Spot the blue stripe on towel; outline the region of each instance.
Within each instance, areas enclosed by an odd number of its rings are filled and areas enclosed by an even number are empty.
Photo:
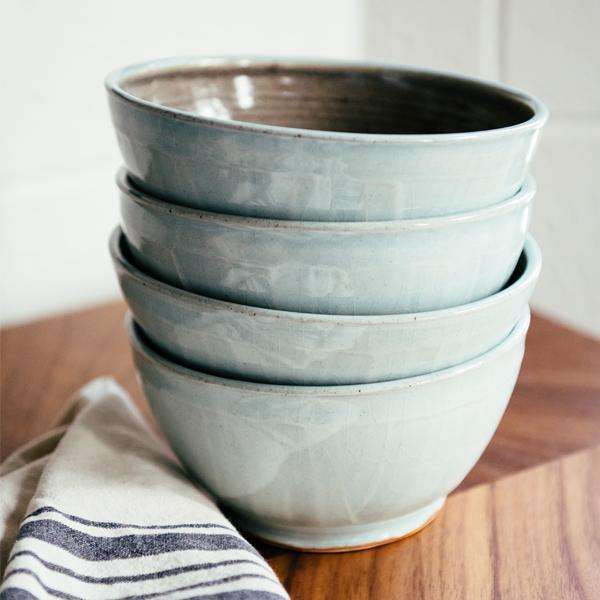
[[[26,590],[19,588],[11,587],[4,590],[0,593],[0,600],[38,600],[35,596]]]
[[[168,597],[177,592],[189,592],[189,600],[196,598],[204,600],[281,600],[286,594],[252,589],[251,580],[268,581],[279,586],[278,581],[253,547],[232,528],[215,523],[195,523],[168,525],[145,525],[95,521],[69,514],[47,505],[34,511],[24,519],[16,540],[38,539],[80,558],[92,561],[120,560],[133,559],[186,550],[220,551],[243,550],[257,557],[210,561],[212,557],[202,562],[149,572],[115,576],[88,575],[47,560],[32,550],[22,549],[10,557],[5,582],[18,574],[34,579],[48,596],[64,600],[86,600],[72,594],[71,585],[64,585],[65,589],[55,589],[46,585],[43,568],[70,578],[73,586],[76,580],[86,584],[103,586],[108,595],[112,589],[122,591],[122,586],[138,582],[160,580],[169,577],[174,579],[162,584],[177,586],[165,591],[150,592],[142,595],[120,596],[121,600],[148,600]],[[36,600],[36,595],[10,582],[0,595],[0,600]],[[233,574],[226,575],[227,571],[219,578],[183,584],[176,576],[187,574],[193,578],[210,577],[211,569],[231,567]],[[210,587],[228,586],[248,579],[249,588],[210,594]],[[114,537],[85,533],[86,526],[116,531]],[[244,573],[244,566],[260,566],[264,573]],[[14,565],[17,557],[28,557],[30,567]],[[73,526],[53,518],[54,514],[72,522]],[[127,529],[137,530],[130,533]],[[208,595],[199,592],[205,590]]]
[[[12,576],[19,573],[28,575],[34,578],[40,586],[44,589],[47,594],[63,600],[86,600],[79,597],[66,593],[62,592],[59,590],[46,586],[40,577],[33,571],[29,569],[20,568],[12,571],[5,576],[4,581],[5,582]],[[3,592],[1,600],[4,600],[4,592]]]
[[[182,586],[165,591],[133,596],[127,596],[121,599],[124,600],[147,600],[164,596],[177,592],[197,590],[198,589],[226,583],[232,583],[246,578],[261,579],[269,579],[261,574],[239,574],[207,582],[203,582]],[[255,598],[258,597],[259,591],[257,591]]]
[[[116,529],[121,528],[163,530],[189,528],[221,528],[230,531],[235,531],[234,529],[225,525],[213,523],[189,523],[170,525],[149,525],[129,524],[113,522],[96,521],[90,520],[70,514],[49,506],[45,506],[38,509],[29,514],[25,519],[37,516],[44,513],[51,512],[59,514],[68,519],[81,524],[104,528]]]
[[[215,594],[195,596],[187,600],[280,600],[283,596],[265,591],[241,590],[226,592]],[[0,600],[39,600],[26,590],[19,588],[12,587],[7,589],[0,594]]]
[[[241,590],[191,597],[187,600],[279,600],[283,597],[277,594],[265,591]],[[0,600],[38,600],[36,597],[26,590],[20,588],[12,587],[3,591],[0,595]]]
[[[102,584],[106,585],[118,583],[129,583],[157,579],[197,571],[207,570],[220,567],[233,565],[250,564],[257,566],[269,572],[268,568],[261,562],[248,559],[234,559],[214,562],[198,563],[160,571],[121,576],[114,576],[98,577],[81,574],[60,565],[55,564],[45,560],[32,551],[25,550],[13,554],[7,565],[8,568],[16,558],[22,556],[30,556],[42,564],[48,569],[74,578],[87,583]],[[273,578],[270,579],[276,583],[279,582]]]
[[[282,596],[273,592],[253,590],[235,590],[237,591],[224,592],[213,594],[189,597],[185,600],[281,600]]]
[[[74,529],[62,523],[49,519],[41,519],[23,523],[16,540],[27,538],[35,538],[59,547],[81,558],[89,560],[104,560],[133,558],[160,554],[166,552],[191,549],[212,551],[223,550],[244,550],[258,556],[255,549],[240,536],[227,534],[185,533],[132,534],[114,537],[93,536]]]
[[[239,574],[215,580],[182,586],[159,592],[155,592],[147,594],[128,596],[124,596],[119,600],[147,600],[167,596],[176,592],[190,591],[226,583],[232,583],[246,578],[263,579],[271,579],[259,574]],[[5,581],[15,574],[26,574],[34,578],[43,589],[49,594],[62,600],[86,600],[83,598],[72,595],[50,587],[46,586],[40,577],[33,571],[29,569],[19,568],[12,571],[5,576]],[[282,598],[282,596],[257,590],[245,590],[248,599],[257,600],[265,600],[273,598]],[[230,600],[233,596],[220,594],[212,597],[222,597]],[[5,600],[5,592],[3,592],[1,600]]]
[[[219,594],[212,594],[192,597],[187,600],[280,600],[282,596],[270,592],[247,590],[238,590],[231,592],[222,592]],[[0,594],[0,600],[38,600],[35,596],[26,590],[19,588],[12,587],[5,590]]]

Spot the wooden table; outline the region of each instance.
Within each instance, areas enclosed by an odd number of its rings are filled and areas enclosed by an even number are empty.
[[[302,554],[258,544],[294,599],[329,598],[487,599],[600,599],[600,343],[536,315],[533,320],[521,376],[507,412],[496,435],[476,467],[449,500],[440,516],[428,527],[412,538],[370,550],[336,555]],[[136,383],[123,325],[124,305],[119,302],[1,331],[1,456],[46,430],[71,393],[96,375],[112,375],[129,391],[147,416],[149,412]]]

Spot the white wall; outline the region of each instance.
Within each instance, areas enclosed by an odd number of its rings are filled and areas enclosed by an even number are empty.
[[[404,1],[390,0],[370,0],[365,5],[365,54],[370,57],[460,71],[470,74],[499,79],[537,94],[550,108],[551,118],[542,138],[532,170],[538,183],[532,230],[544,253],[544,268],[533,301],[535,308],[573,326],[600,337],[600,254],[597,249],[600,230],[600,101],[600,2],[596,0],[571,0],[567,2],[549,2],[545,0],[459,0],[444,3],[437,0]]]
[[[3,82],[0,118],[0,262],[2,289],[0,322],[14,322],[116,296],[117,290],[106,248],[106,237],[119,218],[113,176],[120,160],[110,124],[102,83],[103,75],[116,66],[148,58],[180,54],[226,54],[239,53],[376,58],[454,70],[501,79],[536,93],[549,105],[552,115],[533,167],[539,186],[532,229],[544,251],[544,270],[534,301],[538,308],[570,324],[600,335],[600,264],[594,241],[600,230],[600,188],[594,178],[600,166],[600,47],[597,30],[600,23],[600,1],[546,2],[542,0],[419,0],[341,0],[290,2],[278,0],[235,1],[171,0],[167,4],[149,0],[3,0],[0,36]]]
[[[360,47],[359,22],[359,0],[304,0],[300,3],[273,0],[236,1],[170,0],[166,3],[148,0],[3,0],[0,21],[0,50],[3,86],[0,104],[0,323],[21,321],[116,296],[118,292],[107,249],[108,234],[119,218],[113,178],[120,160],[107,109],[102,79],[111,69],[136,61],[178,54],[254,54],[357,57]]]

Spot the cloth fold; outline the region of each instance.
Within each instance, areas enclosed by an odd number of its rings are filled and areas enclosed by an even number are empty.
[[[272,569],[258,553],[233,527],[206,492],[190,480],[145,423],[125,392],[111,379],[103,378],[92,381],[75,396],[53,430],[16,451],[0,467],[0,573],[4,576],[0,591],[1,600],[40,598],[91,599],[144,598],[220,598],[232,600],[289,598]]]

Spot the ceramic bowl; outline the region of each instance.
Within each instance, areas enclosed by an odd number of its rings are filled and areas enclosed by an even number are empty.
[[[444,310],[412,314],[379,316],[348,316],[320,315],[272,310],[226,302],[184,291],[154,279],[135,267],[128,259],[122,232],[118,227],[111,236],[110,250],[122,291],[137,322],[153,345],[179,363],[228,377],[282,384],[313,385],[331,385],[378,382],[423,374],[456,365],[484,353],[505,339],[524,311],[540,273],[541,253],[533,238],[528,237],[524,251],[508,285],[500,292],[477,302]]]
[[[260,58],[195,58],[165,59],[126,67],[109,75],[106,82],[113,121],[126,166],[140,189],[183,205],[229,214],[294,220],[335,221],[389,220],[459,213],[491,205],[514,195],[523,183],[548,111],[537,99],[507,86],[446,73],[376,64]]]
[[[349,549],[382,543],[408,534],[424,525],[442,506],[445,496],[460,483],[478,459],[491,438],[506,407],[519,371],[530,317],[527,310],[506,340],[487,353],[461,365],[427,375],[375,384],[319,387],[270,385],[220,378],[186,368],[164,358],[149,346],[140,329],[129,323],[135,361],[145,394],[162,429],[182,463],[209,489],[243,528],[272,542],[303,549]]]
[[[122,170],[117,178],[121,193],[121,214],[128,245],[135,263],[151,275],[177,287],[214,298],[260,307],[299,312],[358,315],[393,314],[434,310],[465,304],[488,296],[501,289],[512,273],[524,244],[534,192],[534,182],[529,178],[517,196],[493,206],[463,214],[426,219],[374,222],[311,222],[258,219],[213,213],[174,205],[154,198],[133,188]]]

